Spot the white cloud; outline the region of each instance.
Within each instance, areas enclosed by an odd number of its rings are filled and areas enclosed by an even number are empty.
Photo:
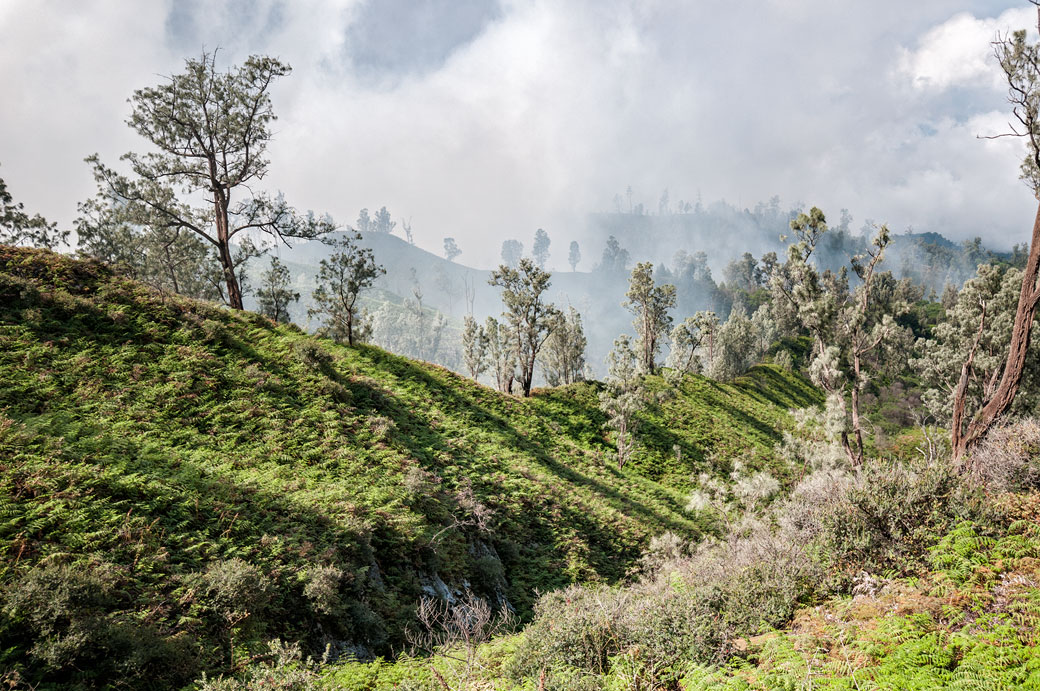
[[[899,71],[919,90],[940,91],[953,87],[976,86],[1004,87],[1003,76],[993,56],[992,42],[1014,30],[1029,28],[1031,34],[1035,34],[1036,12],[1035,8],[1014,8],[1006,11],[996,18],[978,18],[967,12],[961,12],[927,32],[914,50],[903,50],[899,64]]]
[[[82,157],[97,150],[108,163],[142,144],[124,124],[131,92],[181,68],[183,58],[220,45],[225,63],[239,62],[250,53],[274,54],[292,64],[295,72],[274,88],[277,121],[269,183],[299,207],[331,212],[339,222],[352,222],[360,208],[387,205],[395,215],[411,219],[419,244],[439,253],[443,236],[457,237],[465,262],[490,266],[505,236],[529,243],[536,227],[548,230],[559,260],[569,240],[582,234],[586,211],[610,208],[612,195],[632,185],[639,200],[653,207],[666,186],[673,201],[722,198],[748,206],[772,196],[819,205],[832,215],[847,207],[858,217],[942,232],[957,240],[980,233],[1003,247],[1019,240],[1034,200],[1016,179],[1020,142],[976,140],[975,135],[1000,131],[1002,99],[992,86],[989,43],[999,29],[1028,24],[1036,16],[1009,0],[981,12],[979,0],[923,0],[849,4],[820,0],[730,0],[630,2],[623,0],[505,0],[492,21],[435,67],[377,82],[352,72],[350,28],[361,16],[358,0],[237,3],[178,3],[179,32],[170,27],[173,4],[92,0],[76,3],[14,0],[0,4],[0,65],[9,97],[0,111],[0,174],[25,206],[67,224],[93,187]]]

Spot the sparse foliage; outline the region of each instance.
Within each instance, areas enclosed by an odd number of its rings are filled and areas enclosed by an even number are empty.
[[[488,358],[489,339],[484,327],[475,320],[472,315],[465,315],[462,336],[463,360],[468,373],[474,380],[478,380],[480,376],[488,367],[487,356]]]
[[[577,241],[572,241],[569,246],[568,261],[572,271],[576,271],[577,266],[581,260],[581,256],[580,247]]]
[[[543,347],[540,359],[544,375],[549,386],[567,385],[582,380],[585,366],[585,351],[587,343],[580,314],[573,307],[569,307],[566,313],[559,314],[550,334]]]
[[[523,255],[523,245],[517,240],[513,239],[503,240],[501,251],[501,258],[504,265],[510,268],[516,268],[518,265]]]
[[[4,180],[0,177],[0,243],[15,245],[28,245],[52,249],[68,241],[69,231],[59,230],[56,224],[49,222],[37,213],[31,217],[25,212],[23,203],[15,203]]]
[[[718,327],[718,317],[711,311],[701,311],[686,319],[672,329],[670,336],[670,348],[666,363],[671,378],[678,379],[685,373],[697,374],[702,371],[703,364],[699,352],[706,349],[709,364],[713,361],[715,343]]]
[[[489,284],[502,288],[502,299],[506,309],[503,316],[508,327],[514,351],[518,378],[524,396],[530,396],[534,375],[536,359],[544,343],[558,322],[559,310],[552,304],[544,301],[543,294],[550,285],[551,274],[536,266],[532,260],[523,258],[515,269],[505,265],[492,272]]]
[[[271,104],[270,87],[275,80],[290,73],[289,66],[271,57],[253,56],[225,73],[217,72],[215,51],[186,61],[184,73],[169,76],[163,85],[136,90],[131,98],[132,112],[127,124],[155,148],[146,154],[130,153],[123,156],[134,174],[129,178],[102,164],[97,155],[89,157],[102,199],[121,208],[132,224],[153,228],[185,229],[212,246],[220,268],[226,302],[234,309],[243,309],[242,292],[235,257],[235,236],[265,234],[277,242],[293,238],[314,238],[336,229],[330,219],[298,215],[280,195],[274,197],[253,188],[270,170],[265,150],[272,138],[271,125],[275,118]],[[200,196],[207,201],[195,207],[187,200]]]
[[[336,250],[328,259],[321,260],[318,277],[318,286],[312,293],[314,305],[309,311],[309,315],[321,317],[323,324],[321,331],[335,340],[353,345],[365,326],[359,323],[360,311],[357,301],[361,292],[372,285],[376,278],[385,272],[384,268],[376,264],[372,250],[360,245],[361,235],[356,232],[352,235],[347,234],[335,244]]]
[[[653,274],[653,265],[648,262],[637,264],[630,277],[629,286],[623,306],[635,315],[633,323],[636,330],[640,365],[645,372],[653,375],[657,365],[656,360],[661,340],[667,332],[672,322],[669,312],[676,304],[676,289],[673,284],[655,285]]]
[[[637,354],[632,348],[627,335],[620,335],[614,342],[614,348],[607,357],[608,373],[605,390],[601,392],[599,397],[601,410],[608,416],[608,425],[616,431],[615,440],[619,470],[623,468],[630,458],[635,446],[634,434],[637,424],[636,414],[646,407],[643,377]]]
[[[538,267],[544,269],[549,257],[550,238],[544,229],[538,228],[535,234],[532,250],[532,257]]]
[[[511,393],[513,383],[516,377],[516,352],[510,330],[506,324],[501,324],[492,317],[488,317],[484,328],[488,341],[488,355],[490,368],[494,376],[498,390],[504,393]]]
[[[286,266],[276,257],[272,257],[270,268],[262,274],[260,286],[257,291],[257,299],[259,303],[261,313],[278,322],[290,322],[289,305],[300,300],[300,294],[291,290],[291,274]]]
[[[603,251],[599,269],[605,272],[618,274],[626,271],[630,258],[629,252],[625,249],[621,247],[615,236],[612,235],[608,237],[606,245]]]
[[[454,261],[462,252],[459,248],[454,238],[450,237],[445,237],[443,243],[445,257],[450,261]]]

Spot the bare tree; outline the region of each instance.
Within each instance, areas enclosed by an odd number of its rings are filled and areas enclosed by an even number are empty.
[[[428,655],[436,654],[459,663],[460,667],[454,673],[451,685],[441,672],[431,667],[433,674],[442,688],[448,690],[467,688],[480,668],[478,647],[498,634],[510,632],[515,627],[515,616],[504,606],[496,615],[487,601],[467,591],[464,595],[451,601],[424,596],[420,601],[416,613],[416,617],[420,626],[419,630],[406,629],[406,639],[415,651],[420,651]]]

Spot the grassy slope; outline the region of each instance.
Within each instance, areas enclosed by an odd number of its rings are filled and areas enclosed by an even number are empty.
[[[650,535],[670,530],[694,536],[702,529],[682,510],[689,474],[706,469],[716,450],[768,464],[788,407],[815,404],[818,396],[801,379],[765,366],[731,386],[692,378],[644,424],[645,447],[622,473],[616,470],[592,383],[541,392],[532,401],[505,397],[440,368],[409,361],[372,347],[343,348],[249,313],[233,314],[209,305],[161,295],[98,266],[43,252],[0,247],[0,584],[7,588],[46,563],[102,572],[116,586],[106,615],[147,627],[160,637],[185,639],[205,667],[222,658],[225,637],[197,577],[215,563],[237,558],[256,566],[270,581],[268,603],[251,611],[251,637],[350,640],[381,650],[398,641],[425,578],[437,573],[447,583],[467,581],[489,593],[499,586],[521,613],[528,611],[534,593],[578,580],[613,580],[623,576]],[[0,662],[29,664],[26,622],[14,615],[0,621]],[[467,485],[494,513],[490,534],[451,522],[471,516],[457,493]],[[307,588],[319,564],[342,570],[324,614]]]

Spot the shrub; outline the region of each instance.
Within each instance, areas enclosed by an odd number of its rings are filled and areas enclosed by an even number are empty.
[[[31,679],[45,679],[58,682],[62,688],[92,688],[119,684],[131,687],[150,685],[178,687],[190,680],[198,668],[199,647],[188,634],[164,635],[146,624],[137,622],[128,611],[134,603],[125,601],[116,569],[111,564],[90,564],[37,566],[6,587],[3,597],[4,622],[0,628],[0,637],[5,647],[9,642],[20,641],[29,648],[29,658],[35,664],[25,671],[25,681],[32,687]]]
[[[312,608],[317,612],[328,615],[332,613],[340,603],[339,587],[344,573],[341,569],[331,565],[321,565],[309,569],[307,576],[307,582],[304,588],[304,595],[311,604]]]
[[[940,535],[961,519],[984,516],[989,511],[978,492],[971,490],[947,460],[898,462],[868,459],[855,473],[833,469],[814,473],[797,487],[784,510],[785,519],[803,533],[811,551],[832,576],[827,589],[847,590],[852,578],[861,571],[876,573],[892,570],[910,574],[921,569],[926,551]]]
[[[317,369],[327,368],[332,364],[333,356],[313,339],[305,339],[297,342],[293,345],[293,349],[301,362],[310,368]]]
[[[1034,418],[1028,418],[1015,423],[994,428],[970,455],[967,468],[971,479],[990,492],[1002,492],[1040,489],[1040,421]]]
[[[287,645],[276,639],[268,643],[268,660],[249,665],[239,676],[226,678],[221,676],[212,680],[205,675],[197,682],[197,691],[316,691],[325,688],[321,681],[317,664],[309,658],[304,659],[298,644]]]

